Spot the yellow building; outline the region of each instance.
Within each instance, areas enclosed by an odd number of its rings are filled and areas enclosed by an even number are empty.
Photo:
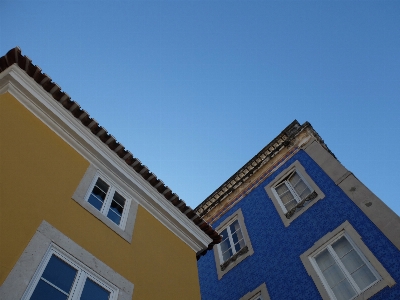
[[[219,235],[121,144],[92,118],[56,84],[26,57],[22,56],[20,48],[14,48],[0,59],[0,91],[1,151],[0,180],[1,184],[0,209],[0,299],[160,299],[200,299],[196,258],[220,241]]]

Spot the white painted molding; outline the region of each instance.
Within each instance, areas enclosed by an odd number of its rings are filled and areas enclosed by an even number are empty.
[[[28,75],[15,64],[0,73],[0,94],[9,93],[14,96],[17,100],[87,160],[97,167],[132,196],[132,199],[141,205],[158,220],[189,246],[197,253],[204,251],[213,240],[177,208],[167,200],[153,187],[129,166],[116,154],[66,109]]]
[[[35,274],[43,259],[50,247],[56,247],[67,253],[77,261],[81,262],[87,269],[108,281],[119,289],[118,300],[125,300],[132,299],[134,284],[125,278],[65,235],[47,222],[43,220],[16,263],[11,271],[0,287],[0,299],[21,299],[25,291]]]

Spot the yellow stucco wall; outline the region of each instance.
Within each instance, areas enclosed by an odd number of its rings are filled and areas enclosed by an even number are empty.
[[[50,129],[30,112],[11,95],[7,93],[0,96],[0,184],[0,284],[2,284],[39,226],[42,220],[46,221],[134,284],[133,299],[200,299],[200,295],[195,254],[192,249],[183,242],[143,208],[139,206],[136,219],[132,243],[126,241],[74,201],[71,197],[88,167],[89,163]]]

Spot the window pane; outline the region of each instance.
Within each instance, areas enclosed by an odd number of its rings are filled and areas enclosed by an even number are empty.
[[[224,262],[230,258],[233,254],[232,250],[230,248],[229,250],[223,253],[223,260]]]
[[[332,244],[332,247],[340,258],[342,257],[351,250],[353,249],[353,248],[346,238],[344,236]]]
[[[92,194],[98,198],[102,201],[104,201],[109,188],[109,187],[104,181],[99,178],[98,179],[93,189]]]
[[[88,202],[92,204],[93,206],[99,210],[101,210],[103,204],[106,197],[109,187],[104,181],[99,178],[98,179],[89,197]]]
[[[345,278],[345,276],[344,274],[336,263],[335,263],[324,271],[323,274],[330,287],[332,288]]]
[[[112,209],[117,213],[121,215],[122,215],[123,210],[125,203],[125,198],[121,196],[118,192],[115,192],[114,195],[113,200],[111,205],[111,209]]]
[[[115,192],[114,195],[113,199],[111,203],[109,211],[107,215],[107,217],[111,219],[112,221],[118,225],[120,224],[121,217],[123,212],[123,210],[125,203],[125,198],[121,196],[118,192]]]
[[[335,263],[335,262],[333,258],[327,249],[326,249],[323,251],[315,257],[317,263],[319,267],[322,272],[329,267]]]
[[[332,246],[337,253],[346,269],[351,275],[361,290],[365,289],[368,286],[372,283],[378,279],[375,276],[372,272],[364,262],[358,253],[354,250],[352,246],[346,238],[342,236],[342,238],[335,242]]]
[[[279,198],[283,199],[282,198],[285,194],[289,193],[289,190],[285,183],[283,181],[283,183],[275,187],[275,189],[279,197]]]
[[[281,196],[280,198],[282,202],[285,206],[285,207],[289,205],[290,206],[292,202],[296,203],[295,199],[293,195],[289,190],[288,192]]]
[[[104,202],[100,200],[100,199],[93,195],[93,192],[89,197],[88,202],[93,205],[96,209],[101,210],[103,203]]]
[[[47,283],[41,279],[38,283],[31,297],[30,296],[30,300],[66,300],[68,297],[68,295],[64,294]]]
[[[100,178],[98,178],[98,179],[95,186],[105,194],[107,194],[109,187],[110,186],[106,183]],[[104,201],[104,198],[103,199]]]
[[[304,183],[303,182],[301,179],[301,178],[297,173],[296,171],[288,180],[292,186],[293,188],[294,186],[294,188],[300,184]]]
[[[245,246],[245,242],[244,239],[242,239],[237,243],[235,244],[235,248],[236,252],[237,252]]]
[[[240,227],[238,222],[237,220],[233,222],[230,226],[231,234],[232,234],[238,230],[240,230]]]
[[[341,258],[341,260],[347,271],[351,274],[362,266],[364,263],[361,258],[355,250],[351,250],[351,251]]]
[[[92,299],[101,300],[106,300],[110,297],[110,292],[99,285],[93,281],[89,279],[87,279],[84,286],[83,291],[81,295],[80,300],[94,300]]]
[[[120,224],[121,217],[122,216],[116,213],[110,208],[110,209],[107,215],[108,218],[118,225]]]
[[[243,239],[243,236],[241,231],[239,228],[239,230],[235,232],[232,236],[233,242],[236,243],[241,239]]]
[[[77,270],[56,256],[52,255],[42,275],[43,279],[44,278],[68,294],[69,294],[72,285],[76,275]]]
[[[315,257],[317,263],[322,273],[330,287],[332,288],[345,278],[345,276],[339,267],[336,263],[331,255],[327,249],[323,251]]]
[[[355,296],[357,294],[356,293],[351,285],[347,279],[344,280],[334,287],[333,286],[332,290],[338,300],[348,300]]]
[[[229,239],[228,239],[224,240],[224,241],[220,243],[221,251],[224,252],[230,248],[230,246]]]
[[[228,238],[228,236],[227,229],[226,229],[222,231],[220,235],[222,236],[222,240],[224,240]]]
[[[297,201],[296,201],[294,196],[291,191],[290,191],[284,181],[284,183],[283,183],[275,188],[278,194],[281,201],[288,211],[297,205]]]
[[[301,200],[305,199],[309,194],[310,196],[311,191],[304,183],[303,186],[298,189],[300,190],[296,191],[298,193]]]
[[[285,209],[286,207],[287,211],[289,211],[297,205],[297,201],[293,198],[291,201],[285,204]]]
[[[369,266],[365,265],[359,269],[352,274],[352,276],[354,280],[357,284],[359,286],[360,290],[363,290],[375,281],[378,279],[375,276],[368,267]]]
[[[293,173],[295,174],[289,179],[289,181],[296,192],[302,201],[307,195],[309,195],[311,191],[305,183],[297,173]]]

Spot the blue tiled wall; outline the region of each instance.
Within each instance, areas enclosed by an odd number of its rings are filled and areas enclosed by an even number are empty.
[[[213,225],[214,228],[238,209],[242,209],[244,219],[254,251],[253,255],[246,258],[218,281],[213,251],[210,251],[198,261],[201,292],[203,300],[230,300],[239,299],[248,292],[258,287],[261,283],[265,282],[271,299],[299,300],[322,299],[312,279],[307,273],[300,259],[300,255],[310,248],[317,241],[323,236],[348,220],[359,234],[366,245],[395,280],[397,284],[391,288],[387,287],[370,299],[400,300],[400,252],[343,192],[304,151],[300,151],[279,169],[256,188]],[[263,188],[286,168],[298,159],[308,174],[325,194],[325,198],[316,203],[291,223],[289,227],[284,226],[272,202]]]

